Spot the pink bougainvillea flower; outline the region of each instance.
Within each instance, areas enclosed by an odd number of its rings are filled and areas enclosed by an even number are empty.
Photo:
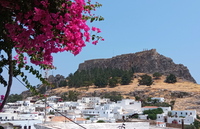
[[[98,29],[96,27],[92,27],[92,31],[96,31]]]
[[[45,65],[52,66],[53,62],[52,54],[65,51],[69,51],[75,55],[79,54],[82,49],[82,47],[86,46],[86,42],[90,42],[90,39],[94,39],[93,40],[92,44],[97,44],[99,39],[96,36],[91,38],[94,35],[89,31],[93,31],[99,33],[102,31],[96,27],[89,27],[86,21],[93,18],[98,19],[95,15],[91,13],[95,8],[100,6],[98,3],[92,4],[90,0],[71,0],[61,1],[64,2],[54,6],[60,6],[55,8],[55,10],[49,9],[53,7],[48,0],[33,0],[34,6],[25,12],[21,11],[16,11],[14,17],[13,22],[5,24],[5,28],[7,29],[9,34],[8,36],[14,43],[14,47],[17,53],[19,54],[23,53],[27,53],[29,57],[33,57],[35,58],[30,58],[30,62],[37,65]],[[20,10],[21,6],[13,0],[8,2],[5,0],[0,0],[0,5],[5,8],[13,11]],[[14,59],[19,61],[16,55]],[[27,62],[27,59],[24,58],[24,62]],[[105,41],[102,38],[101,41]]]

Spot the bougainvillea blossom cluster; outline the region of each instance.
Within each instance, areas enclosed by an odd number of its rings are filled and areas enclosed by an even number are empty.
[[[98,28],[94,27],[90,28],[87,24],[87,20],[93,21],[99,19],[90,12],[95,10],[95,8],[102,6],[97,3],[92,5],[90,1],[80,0],[65,0],[57,5],[52,5],[52,3],[47,0],[33,0],[34,7],[24,12],[19,10],[21,10],[20,4],[14,2],[14,5],[10,3],[5,0],[0,0],[0,5],[5,8],[13,10],[13,22],[7,23],[5,26],[8,32],[8,36],[14,44],[15,49],[18,54],[27,53],[30,57],[31,63],[38,65],[43,64],[49,66],[53,66],[53,60],[52,53],[56,53],[65,51],[69,51],[76,55],[81,51],[82,47],[86,46],[85,42],[91,42],[91,39],[93,44],[97,44],[99,40],[104,40],[101,36],[91,35],[92,30],[96,35],[102,31]]]

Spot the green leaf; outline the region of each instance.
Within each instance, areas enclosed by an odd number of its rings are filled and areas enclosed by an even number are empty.
[[[29,70],[30,67],[27,65],[25,66],[25,70]]]
[[[22,76],[20,77],[24,77],[24,73],[22,71],[20,75]]]
[[[92,35],[92,40],[96,39],[95,38],[95,35]]]
[[[21,80],[24,82],[27,80],[24,78]]]
[[[92,17],[90,21],[91,22],[93,22],[95,19],[95,17]]]

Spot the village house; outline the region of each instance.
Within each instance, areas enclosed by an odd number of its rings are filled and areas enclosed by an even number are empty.
[[[196,118],[196,110],[175,111],[171,110],[171,107],[165,107],[149,106],[141,107],[141,101],[136,101],[132,99],[123,99],[120,101],[115,102],[111,102],[110,99],[103,98],[97,97],[84,97],[76,102],[69,102],[71,101],[63,102],[59,102],[60,98],[61,97],[51,96],[46,98],[47,102],[45,105],[45,99],[32,102],[30,97],[28,100],[18,101],[14,103],[8,103],[5,105],[4,112],[0,113],[0,121],[4,123],[8,121],[17,124],[19,124],[15,121],[20,121],[24,124],[21,124],[22,127],[29,127],[32,129],[34,129],[33,124],[30,124],[31,122],[36,124],[36,122],[41,123],[44,121],[53,122],[57,120],[61,122],[66,122],[68,121],[65,117],[59,116],[59,112],[63,114],[68,118],[80,124],[84,124],[95,123],[100,120],[110,123],[114,123],[118,120],[122,120],[127,118],[132,115],[139,114],[139,119],[147,119],[149,115],[145,114],[143,116],[142,112],[146,110],[150,110],[160,108],[163,110],[163,114],[157,114],[156,126],[161,127],[166,127],[166,123],[172,123],[181,124],[182,120],[187,125],[192,124]],[[158,101],[164,101],[162,99]]]
[[[152,97],[151,100],[155,101],[153,100],[158,100],[156,101],[161,103],[165,101],[166,100],[162,97]]]
[[[167,117],[167,123],[174,123],[181,124],[182,122],[183,119],[184,124],[189,125],[193,123],[195,121],[196,117],[196,110],[188,110],[178,111],[172,110],[170,115],[171,116]]]

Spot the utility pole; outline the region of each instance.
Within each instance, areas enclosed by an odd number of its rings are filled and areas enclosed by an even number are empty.
[[[44,123],[46,123],[46,118],[47,112],[46,114],[47,102],[47,86],[45,86],[45,91],[46,89],[45,93],[44,98],[45,96],[45,108],[44,119]],[[44,78],[46,79],[47,82],[48,72],[48,68],[45,72]]]
[[[184,119],[182,119],[182,129],[184,129]]]
[[[44,119],[44,123],[46,123],[46,110],[47,104],[46,106],[47,99],[45,94],[45,108]]]

